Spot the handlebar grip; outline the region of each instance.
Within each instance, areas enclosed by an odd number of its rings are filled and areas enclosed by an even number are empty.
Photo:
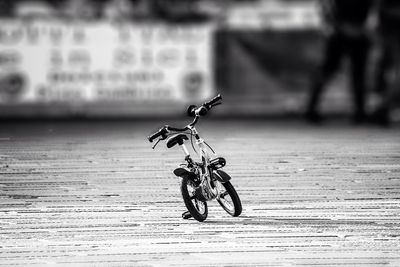
[[[187,109],[187,115],[190,117],[195,117],[195,111],[197,107],[196,105],[190,105]]]
[[[160,136],[161,136],[167,133],[167,129],[164,127],[162,128],[157,132],[153,134],[148,137],[149,142],[153,142],[153,140]]]
[[[208,110],[211,109],[212,106],[216,104],[221,100],[222,100],[222,97],[219,93],[218,95],[209,101],[205,103],[204,104],[204,105]]]

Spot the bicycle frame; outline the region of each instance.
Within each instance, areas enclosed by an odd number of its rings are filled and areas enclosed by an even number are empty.
[[[188,128],[195,137],[196,141],[196,144],[199,149],[199,154],[201,162],[201,168],[199,168],[200,172],[201,182],[206,182],[209,190],[211,194],[211,198],[216,198],[219,194],[217,187],[211,185],[211,180],[212,174],[209,167],[210,162],[210,158],[211,158],[206,145],[204,139],[201,138],[198,132],[194,126],[189,124]],[[181,147],[185,155],[185,159],[188,163],[189,164],[193,164],[189,151],[184,143],[183,144],[179,146]],[[214,155],[216,156],[215,152]],[[200,164],[195,164],[198,165]]]

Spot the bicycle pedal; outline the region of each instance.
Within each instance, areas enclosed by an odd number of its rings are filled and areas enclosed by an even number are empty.
[[[187,211],[183,213],[182,216],[183,219],[188,219],[194,217],[189,213],[191,212]]]

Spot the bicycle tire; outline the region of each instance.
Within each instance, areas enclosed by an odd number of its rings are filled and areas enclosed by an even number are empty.
[[[241,201],[233,185],[228,181],[224,183],[221,183],[224,188],[225,188],[226,192],[220,195],[225,195],[216,200],[218,201],[218,202],[225,211],[232,216],[235,217],[239,216],[242,212],[242,208]],[[225,198],[226,195],[230,195],[229,196],[232,201],[233,206],[233,210],[229,208],[227,204],[228,202]]]
[[[188,175],[184,175],[182,178],[181,183],[181,193],[186,207],[190,213],[196,220],[200,222],[204,221],[207,217],[208,215],[208,211],[207,202],[204,202],[199,200],[195,197],[194,190],[193,191],[194,192],[189,192],[188,186],[192,187],[193,189],[196,187],[191,183],[193,183],[191,179],[190,179]],[[202,210],[200,210],[199,206],[202,206]]]

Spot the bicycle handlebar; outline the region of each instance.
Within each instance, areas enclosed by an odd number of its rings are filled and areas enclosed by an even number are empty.
[[[214,106],[221,104],[222,97],[219,93],[217,96],[210,100],[211,101],[206,102],[198,108],[195,107],[197,106],[190,106],[189,109],[191,109],[187,112],[192,116],[194,117],[194,120],[188,125],[183,128],[175,128],[168,125],[165,126],[160,129],[155,133],[149,136],[148,137],[149,142],[152,142],[161,135],[164,140],[168,136],[166,136],[170,131],[181,132],[185,131],[187,130],[194,126],[198,121],[200,116],[203,116]]]
[[[222,98],[220,94],[218,94],[218,95],[209,101],[204,103],[204,104],[199,107],[198,107],[194,105],[190,105],[187,112],[189,117],[201,116],[205,116],[210,109],[214,106],[221,104],[221,102]]]
[[[220,104],[221,104],[220,99],[222,102],[222,97],[219,93],[218,95],[209,101],[205,103],[204,103],[203,107],[204,106],[209,110],[214,106]]]

